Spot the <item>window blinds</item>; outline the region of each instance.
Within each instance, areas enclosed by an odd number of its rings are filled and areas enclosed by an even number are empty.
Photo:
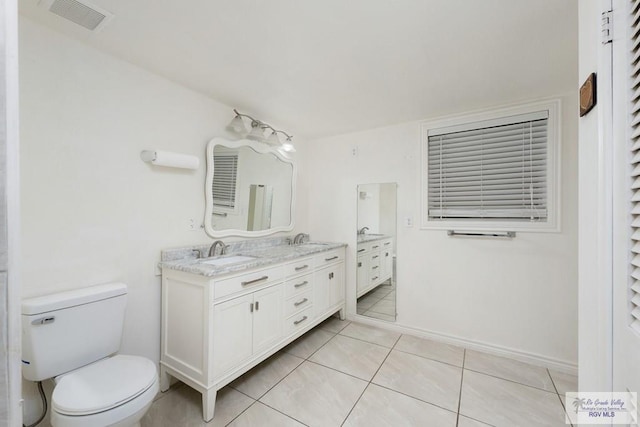
[[[547,178],[548,110],[530,114],[428,131],[428,149],[428,215],[430,220],[475,219],[487,219],[541,221],[547,221]]]
[[[213,204],[218,207],[235,208],[237,170],[238,164],[238,154],[214,154],[214,174],[212,186]]]
[[[630,111],[631,115],[630,122],[631,175],[631,216],[632,216],[630,233],[631,237],[631,275],[629,296],[630,300],[630,327],[640,333],[640,0],[633,0],[631,4],[631,81],[630,86],[631,100]]]

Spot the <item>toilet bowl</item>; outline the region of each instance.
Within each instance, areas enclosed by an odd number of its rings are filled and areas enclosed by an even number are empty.
[[[51,400],[50,422],[53,427],[137,427],[152,403],[159,389],[157,369],[152,361],[143,357],[118,354],[125,315],[127,287],[119,282],[23,300],[22,307],[23,350],[22,357],[24,378],[31,381],[41,381],[53,377],[55,385]]]
[[[155,366],[150,360],[141,357],[124,355],[116,355],[55,378],[56,385],[52,395],[51,422],[53,427],[99,427],[114,426],[123,427],[136,426],[147,411],[158,391],[158,379]]]

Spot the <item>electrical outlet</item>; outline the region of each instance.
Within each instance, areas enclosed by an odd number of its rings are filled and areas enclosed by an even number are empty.
[[[351,153],[353,157],[357,157],[358,155],[358,146],[355,145],[351,147]]]
[[[404,219],[404,223],[405,227],[412,227],[413,225],[413,221],[412,217],[405,217]]]

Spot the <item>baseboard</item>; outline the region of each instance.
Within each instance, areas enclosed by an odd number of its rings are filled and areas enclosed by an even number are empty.
[[[539,366],[574,375],[578,375],[578,368],[577,364],[533,353],[527,352],[483,342],[471,340],[450,335],[408,326],[399,324],[395,324],[359,315],[352,316],[348,316],[348,320],[370,325],[396,332],[407,334],[461,347],[472,350],[480,351],[498,356],[506,357]]]

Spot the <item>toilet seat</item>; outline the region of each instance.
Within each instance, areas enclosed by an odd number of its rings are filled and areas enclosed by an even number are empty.
[[[56,378],[57,385],[54,390],[52,397],[52,409],[59,414],[70,416],[85,416],[111,410],[133,400],[144,393],[157,382],[157,374],[155,365],[149,360],[143,357],[124,355],[117,355],[89,365]]]

